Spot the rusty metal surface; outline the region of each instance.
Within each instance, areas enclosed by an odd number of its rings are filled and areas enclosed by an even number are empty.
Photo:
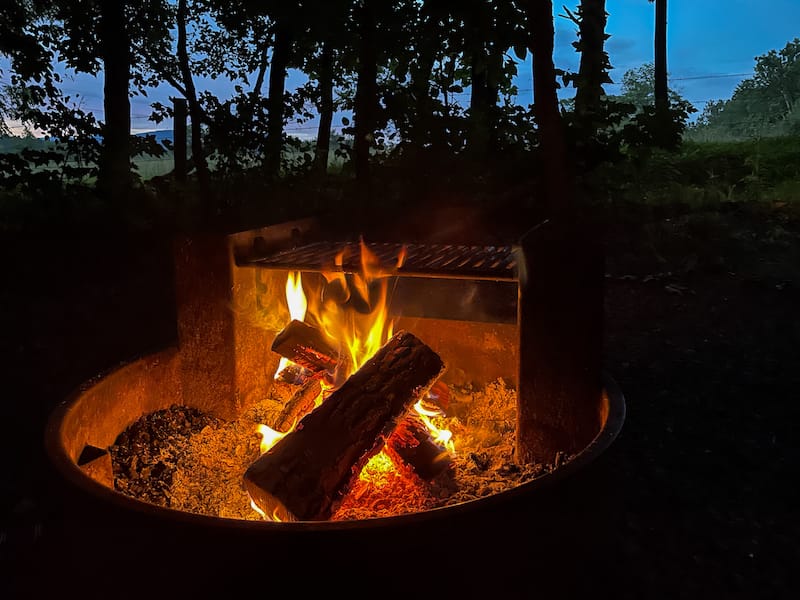
[[[432,244],[365,243],[366,247],[377,257],[384,272],[411,277],[447,277],[514,281],[517,276],[517,258],[514,246],[483,246]],[[265,256],[253,258],[241,263],[264,268],[290,270],[333,271],[356,272],[361,270],[359,243],[348,243],[321,241]],[[404,253],[402,264],[398,267],[398,258]]]
[[[369,530],[385,532],[388,525],[405,526],[446,522],[446,518],[462,515],[475,516],[481,508],[495,509],[517,498],[529,502],[539,493],[561,482],[587,467],[610,447],[622,429],[626,416],[626,403],[622,391],[611,376],[605,372],[603,394],[594,405],[585,407],[600,416],[600,429],[594,439],[571,459],[554,470],[507,491],[443,508],[389,517],[353,521],[293,522],[251,521],[196,514],[159,506],[125,495],[106,483],[93,477],[77,464],[79,453],[86,443],[88,432],[113,432],[112,441],[130,419],[120,420],[115,402],[108,402],[106,384],[113,383],[114,390],[125,381],[132,383],[134,388],[145,390],[164,386],[161,374],[150,381],[161,368],[169,368],[170,360],[160,368],[152,368],[162,363],[165,357],[177,358],[171,350],[132,362],[98,381],[87,382],[50,415],[45,433],[45,449],[55,468],[89,498],[96,498],[108,504],[158,521],[160,528],[166,523],[181,523],[195,527],[208,534],[213,531],[248,532],[256,534]],[[139,403],[130,398],[133,410],[140,415],[150,411],[154,405],[169,406],[170,398],[151,390]],[[177,377],[172,376],[173,384],[179,384]],[[100,444],[107,445],[107,436]]]

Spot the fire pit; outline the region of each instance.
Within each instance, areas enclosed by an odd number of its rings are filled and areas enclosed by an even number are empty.
[[[213,523],[235,528],[320,529],[373,528],[410,520],[416,522],[461,513],[532,494],[584,467],[611,444],[624,422],[624,400],[616,384],[595,365],[587,365],[585,380],[573,389],[591,391],[594,376],[597,390],[579,399],[563,398],[553,420],[546,413],[541,373],[563,373],[564,356],[556,350],[552,358],[531,350],[531,322],[528,278],[548,271],[528,256],[530,245],[498,246],[416,244],[328,238],[311,219],[228,235],[187,238],[175,243],[178,344],[123,365],[86,383],[52,415],[46,434],[47,451],[60,472],[82,490],[128,510],[196,523]],[[239,509],[191,510],[138,497],[119,482],[120,446],[137,424],[167,411],[194,411],[205,419],[194,434],[212,435],[208,423],[240,424],[244,417],[260,422],[261,448],[253,457],[246,441],[231,451],[233,491],[250,501]],[[470,494],[455,472],[466,465],[475,473],[492,473],[494,484]],[[372,497],[377,478],[391,477],[396,490],[367,511],[359,502],[360,497]],[[491,394],[499,416],[478,419],[474,405]],[[405,509],[395,500],[421,491],[429,496]],[[510,451],[491,469],[501,459],[483,450],[482,444],[497,449],[504,442]],[[198,476],[201,457],[183,475]],[[254,428],[244,434],[258,446]],[[235,426],[220,434],[231,440]],[[557,388],[569,396],[570,385]]]

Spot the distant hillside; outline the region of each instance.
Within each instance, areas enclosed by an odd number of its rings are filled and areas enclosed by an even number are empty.
[[[53,143],[43,138],[32,137],[0,136],[0,153],[17,153],[27,149],[34,149],[41,150],[53,148]]]
[[[139,137],[152,136],[160,143],[166,141],[173,142],[173,130],[157,130],[155,131],[145,132],[134,134]]]
[[[0,136],[0,153],[9,153],[18,152],[25,149],[42,149],[48,147],[52,147],[53,142],[47,138],[30,136],[26,137],[10,136]],[[155,131],[134,134],[139,137],[150,136],[155,137],[156,141],[161,142],[167,140],[173,142],[173,134],[172,130],[157,130]]]

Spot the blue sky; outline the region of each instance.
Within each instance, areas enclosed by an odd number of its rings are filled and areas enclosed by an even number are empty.
[[[700,109],[710,99],[729,98],[737,84],[752,73],[755,57],[774,49],[779,49],[792,39],[800,36],[800,0],[668,0],[668,69],[671,79],[671,86]],[[613,66],[612,79],[618,83],[625,71],[652,60],[654,11],[653,5],[646,0],[607,0],[609,39],[606,46]],[[558,67],[569,70],[577,69],[579,57],[570,45],[575,39],[575,25],[560,16],[563,3],[555,1],[556,44],[555,59]],[[69,93],[81,95],[81,103],[102,119],[102,80],[83,76],[65,83],[64,87]],[[132,99],[132,124],[135,131],[169,128],[171,123],[154,124],[148,121],[150,100],[166,101],[173,91],[165,86],[151,92],[148,98],[137,97]],[[532,101],[530,60],[520,65],[517,84],[520,91],[518,101],[525,106]],[[223,97],[228,95],[231,86],[224,81],[198,81],[198,89],[207,89]],[[313,124],[306,124],[302,130],[291,123],[287,129],[313,133]],[[619,91],[619,84],[607,86],[606,92],[614,94]],[[302,80],[296,75],[291,75],[288,83],[290,87]]]

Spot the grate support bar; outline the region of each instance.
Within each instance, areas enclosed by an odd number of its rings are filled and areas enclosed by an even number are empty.
[[[409,277],[426,277],[510,281],[517,281],[517,250],[515,246],[481,246],[438,244],[405,244],[380,242],[364,244],[378,260],[380,270],[387,274]],[[265,256],[252,258],[238,264],[271,269],[346,272],[361,272],[361,252],[359,243],[347,243],[324,241],[312,243]]]

